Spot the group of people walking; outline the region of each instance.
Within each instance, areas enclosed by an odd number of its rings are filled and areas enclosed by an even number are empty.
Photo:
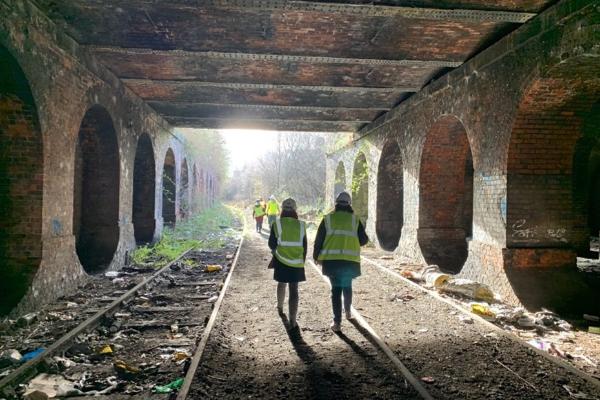
[[[331,300],[333,315],[332,330],[338,333],[341,329],[342,315],[344,310],[347,319],[352,319],[352,280],[361,275],[360,266],[360,247],[368,243],[369,239],[359,218],[355,216],[351,204],[351,196],[346,192],[342,192],[336,197],[334,210],[323,218],[318,228],[314,244],[313,258],[317,264],[321,265],[323,274],[328,277],[331,283]],[[305,221],[299,221],[295,199],[288,198],[281,203],[281,213],[275,199],[272,195],[265,206],[258,199],[253,210],[253,215],[257,222],[256,231],[262,233],[262,218],[267,214],[270,228],[270,234],[268,243],[273,255],[271,264],[274,270],[274,280],[278,282],[277,289],[277,309],[280,314],[284,313],[284,301],[287,287],[289,292],[288,299],[290,330],[298,327],[296,318],[299,304],[298,283],[306,280],[304,267],[308,250]]]
[[[256,200],[255,204],[253,208],[253,218],[255,218],[256,224],[256,230],[258,233],[262,233],[263,220],[265,215],[267,215],[269,227],[274,223],[276,218],[280,211],[279,206],[274,196],[272,194],[266,204],[261,198]]]

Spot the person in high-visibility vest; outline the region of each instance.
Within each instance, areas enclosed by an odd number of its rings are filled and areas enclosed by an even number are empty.
[[[282,203],[282,211],[280,217],[276,219],[271,228],[269,240],[269,246],[273,254],[271,264],[274,269],[274,280],[278,281],[277,290],[277,306],[279,314],[283,316],[283,306],[285,298],[286,286],[289,286],[289,299],[288,303],[289,311],[289,329],[296,329],[298,325],[296,319],[299,301],[298,288],[298,283],[306,280],[304,267],[307,251],[306,224],[298,219],[296,203],[293,199],[289,198]]]
[[[257,199],[253,208],[253,217],[256,221],[256,230],[258,233],[262,233],[262,228],[264,215],[266,214],[265,209],[262,204],[261,205],[260,199]]]
[[[360,266],[360,247],[366,245],[369,240],[362,223],[358,217],[354,215],[351,205],[351,196],[346,192],[341,192],[336,199],[335,210],[325,216],[319,226],[314,245],[313,257],[317,263],[322,265],[323,274],[329,278],[331,283],[331,297],[333,313],[333,322],[330,328],[337,333],[341,330],[342,305],[342,293],[344,302],[344,308],[347,319],[352,319],[351,307],[352,303],[352,280],[361,275]]]
[[[272,225],[275,221],[280,211],[279,205],[274,196],[275,195],[270,195],[268,203],[267,201],[266,212],[267,216],[269,225],[269,228],[272,229]]]

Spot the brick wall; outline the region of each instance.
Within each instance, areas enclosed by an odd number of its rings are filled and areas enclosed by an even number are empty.
[[[181,190],[179,190],[179,207],[178,209],[180,218],[186,218],[189,214],[190,210],[189,193],[190,186],[189,185],[189,170],[188,166],[187,159],[184,159],[181,165],[180,172],[180,186]]]
[[[162,178],[164,157],[168,148],[172,148],[177,162],[187,157],[188,163],[196,162],[200,168],[210,169],[206,160],[195,160],[185,153],[183,142],[172,128],[96,60],[90,53],[64,34],[28,0],[0,2],[0,56],[3,60],[0,81],[0,182],[2,200],[0,204],[0,263],[7,266],[0,273],[0,289],[5,299],[0,314],[12,310],[17,313],[35,309],[49,300],[73,291],[88,278],[80,262],[82,246],[77,246],[76,233],[101,221],[81,222],[87,218],[107,213],[102,220],[110,220],[102,247],[109,241],[112,258],[101,261],[104,268],[117,269],[124,264],[128,253],[135,249],[134,220],[134,199],[152,192],[151,187],[134,185],[135,163],[140,135],[145,133],[151,142],[155,170],[154,192],[143,205],[145,220],[155,220],[154,239],[158,239],[162,233]],[[102,141],[92,144],[100,136],[102,122],[84,119],[91,107],[101,107],[110,118],[114,132],[111,145],[105,148]],[[86,198],[85,191],[110,193],[112,200],[93,212],[94,196]],[[81,131],[85,153],[78,159],[76,151]],[[86,170],[99,176],[86,176]],[[9,64],[11,72],[5,71]]]
[[[460,67],[429,85],[360,132],[354,143],[330,155],[327,168],[335,168],[339,161],[351,166],[360,148],[366,155],[368,164],[376,166],[382,156],[383,145],[390,139],[397,141],[402,153],[404,218],[399,245],[394,252],[399,261],[422,263],[432,260],[431,253],[443,262],[450,263],[460,245],[462,262],[455,263],[460,275],[489,284],[508,301],[534,307],[543,305],[564,308],[565,302],[560,299],[570,292],[587,304],[600,304],[585,296],[595,289],[574,269],[575,249],[587,240],[590,199],[578,205],[573,193],[580,193],[573,185],[573,166],[578,140],[597,133],[585,134],[586,126],[599,125],[590,122],[592,106],[600,99],[598,87],[600,50],[597,45],[600,35],[593,27],[600,16],[600,10],[590,3],[568,0],[559,3]],[[589,153],[581,163],[586,173],[582,179],[589,191],[593,191],[596,173]],[[377,215],[377,198],[387,195],[388,189],[378,189],[377,176],[370,184],[370,215]],[[569,288],[558,289],[546,283],[550,273],[548,267],[553,268]],[[458,135],[447,126],[447,121],[460,121],[462,134]],[[328,191],[333,187],[332,172],[328,173]],[[468,152],[470,146],[473,174],[471,179]],[[431,248],[422,248],[428,239]],[[528,269],[528,274],[513,272]],[[472,207],[472,224],[468,224]]]

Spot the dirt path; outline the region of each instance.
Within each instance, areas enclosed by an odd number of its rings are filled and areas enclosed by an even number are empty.
[[[283,320],[277,315],[275,292],[276,284],[272,279],[272,271],[265,268],[270,256],[265,237],[250,232],[244,245],[216,325],[212,333],[189,398],[230,399],[252,398],[269,399],[283,398],[288,399],[412,399],[418,397],[385,356],[348,323],[344,324],[344,334],[336,335],[329,329],[331,318],[329,288],[312,268],[307,266],[307,282],[300,284],[299,334],[288,333]]]

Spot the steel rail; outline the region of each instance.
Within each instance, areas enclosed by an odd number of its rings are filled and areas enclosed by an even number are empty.
[[[557,358],[542,350],[530,345],[517,336],[501,328],[480,316],[471,312],[458,303],[449,299],[442,297],[436,291],[429,290],[382,265],[364,256],[361,256],[362,260],[372,265],[393,277],[421,291],[426,293],[436,299],[451,306],[463,314],[468,316],[478,321],[502,336],[523,346],[550,361],[556,365],[565,369],[588,382],[600,391],[600,381],[594,377],[582,371],[563,360]]]
[[[186,400],[201,360],[202,358],[212,330],[214,326],[226,292],[232,277],[233,272],[237,264],[241,251],[243,245],[246,232],[246,219],[242,214],[241,218],[244,224],[243,233],[241,238],[233,261],[218,298],[214,305],[211,315],[207,324],[204,329],[197,347],[193,356],[187,372],[184,378],[184,382],[182,386],[179,390],[176,399],[179,400]]]
[[[122,306],[125,301],[132,297],[140,290],[162,274],[178,261],[191,252],[194,248],[190,248],[149,277],[144,280],[105,307],[64,335],[52,344],[40,355],[20,366],[0,381],[0,394],[8,396],[13,388],[36,372],[38,366],[42,361],[68,346],[71,341],[75,339],[78,335],[97,326],[101,321],[104,316],[108,315]]]
[[[380,349],[385,354],[404,377],[419,394],[422,399],[429,400],[434,400],[434,398],[421,383],[419,379],[403,364],[393,351],[380,336],[367,322],[357,310],[353,306],[351,312],[357,324],[363,328],[368,334],[366,334],[360,330],[358,331],[366,338],[375,342]],[[313,261],[308,260],[307,263],[310,264],[326,283],[330,285],[329,281],[322,273]]]

